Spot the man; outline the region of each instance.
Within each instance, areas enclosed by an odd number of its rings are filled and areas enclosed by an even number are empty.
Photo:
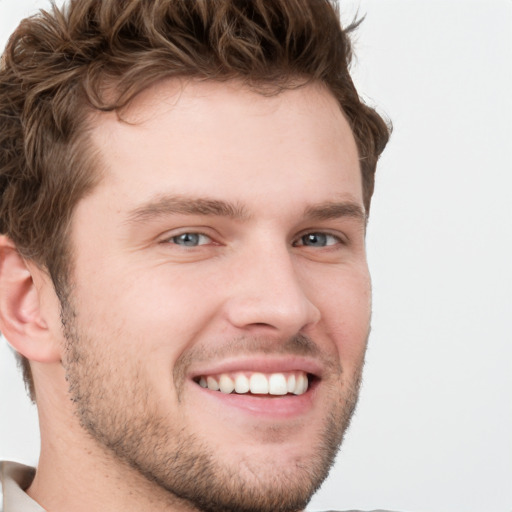
[[[348,31],[340,28],[336,9],[326,0],[196,0],[73,0],[66,6],[24,21],[8,43],[0,73],[1,159],[0,328],[19,356],[30,395],[37,404],[41,431],[41,452],[37,472],[5,462],[3,468],[5,511],[186,511],[289,512],[303,510],[329,471],[356,403],[370,323],[371,295],[364,240],[376,164],[390,134],[382,119],[360,101],[348,73],[351,52]]]

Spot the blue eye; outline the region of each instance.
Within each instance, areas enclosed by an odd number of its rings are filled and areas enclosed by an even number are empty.
[[[174,244],[188,247],[194,247],[210,243],[211,239],[207,236],[199,233],[183,233],[173,237],[169,240]]]
[[[340,242],[339,238],[333,235],[328,234],[319,232],[314,232],[301,236],[297,244],[297,245],[301,246],[314,247],[325,247],[335,245]]]

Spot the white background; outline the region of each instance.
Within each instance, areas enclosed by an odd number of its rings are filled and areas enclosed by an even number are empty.
[[[374,321],[360,405],[332,474],[308,509],[383,508],[407,512],[512,512],[512,227],[512,0],[365,0],[342,2],[343,19],[351,18],[358,7],[367,18],[357,34],[354,76],[361,94],[394,121],[394,134],[379,167],[368,236],[368,249],[374,287]],[[9,350],[0,341],[0,457],[33,463],[37,461],[38,439],[35,410],[29,404]],[[0,43],[1,47],[20,18],[47,3],[43,0],[0,0]]]

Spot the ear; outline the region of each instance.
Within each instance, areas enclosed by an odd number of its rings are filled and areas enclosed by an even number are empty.
[[[30,270],[26,262],[21,256],[13,242],[6,236],[0,234],[0,330],[11,345],[16,351],[30,360],[45,363],[56,362],[60,360],[60,355],[57,342],[53,337],[46,320],[41,311],[41,296],[33,278],[35,267]]]

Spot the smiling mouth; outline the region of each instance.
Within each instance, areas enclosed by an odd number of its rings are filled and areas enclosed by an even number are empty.
[[[303,371],[294,371],[290,372],[267,373],[255,372],[247,373],[243,372],[229,373],[224,373],[217,375],[203,375],[193,379],[200,387],[213,391],[217,391],[225,394],[229,394],[233,393],[245,395],[270,395],[274,396],[297,395],[302,395],[307,392],[313,376]]]

